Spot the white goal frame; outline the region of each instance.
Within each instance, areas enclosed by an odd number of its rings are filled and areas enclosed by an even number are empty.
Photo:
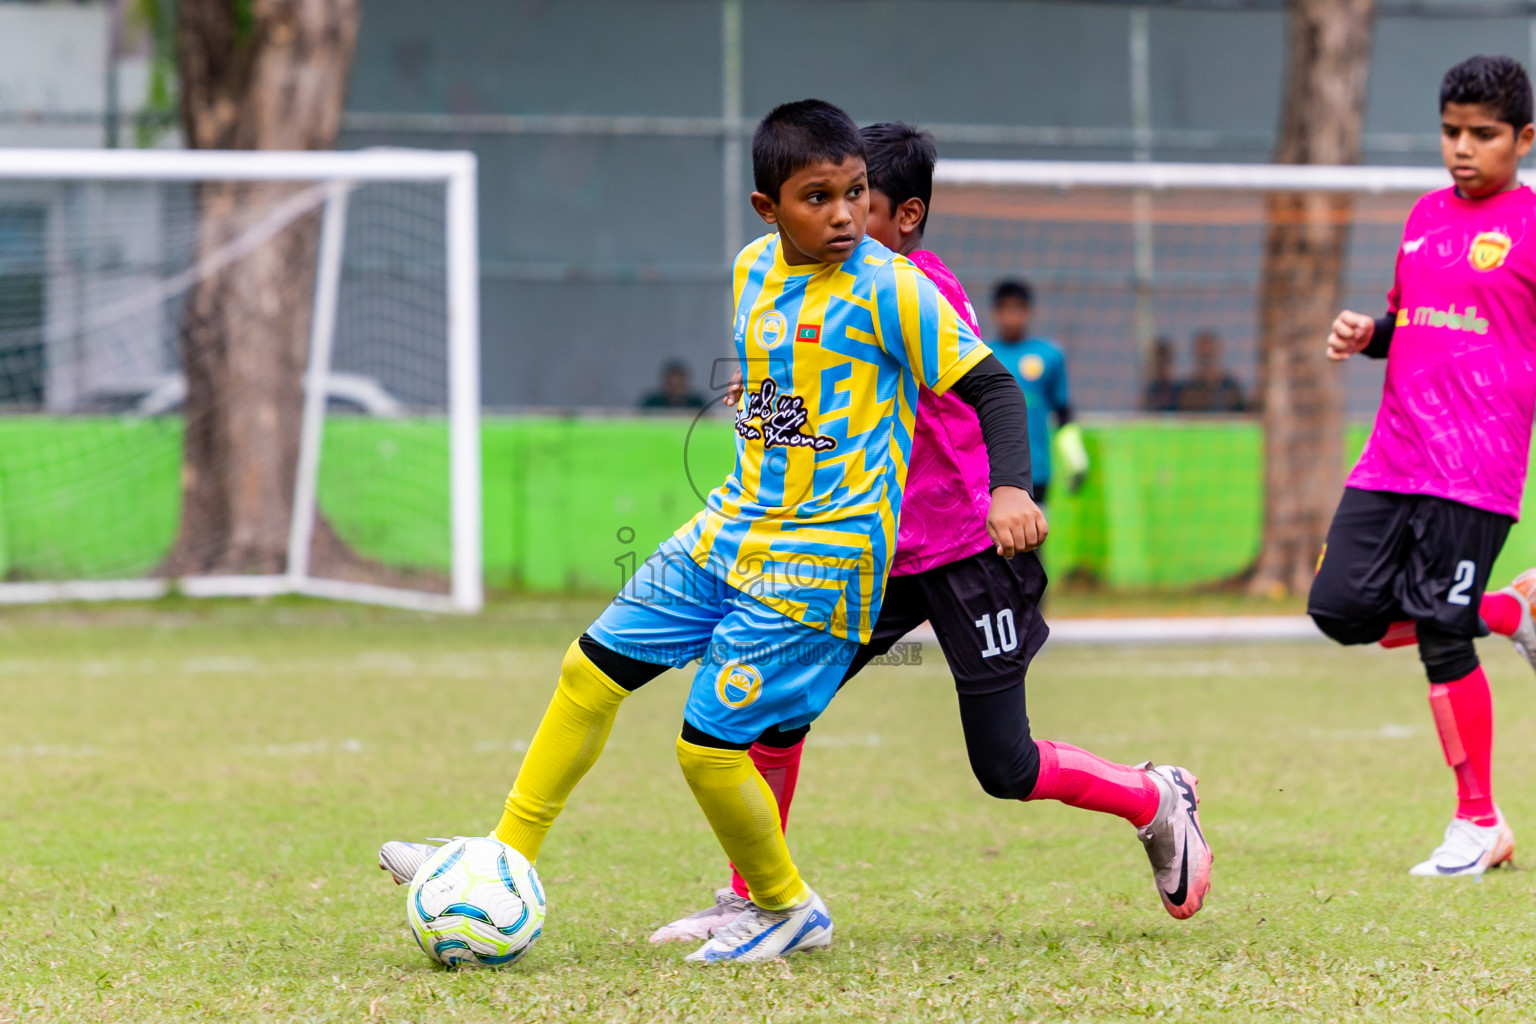
[[[1425,193],[1452,184],[1444,168],[1424,167],[1188,163],[952,159],[940,159],[935,168],[934,183],[955,186],[1094,187],[1156,190],[1177,189],[1218,189],[1256,191],[1342,191],[1366,193],[1399,192]]]
[[[483,606],[479,335],[479,288],[476,162],[474,153],[385,149],[333,152],[0,149],[0,181],[304,181],[325,185],[298,464],[285,574],[80,581],[0,583],[0,604],[158,598],[174,591],[196,597],[303,595],[441,612],[478,612]],[[317,510],[317,485],[341,273],[348,196],[353,186],[371,182],[441,183],[445,186],[446,344],[450,473],[451,588],[447,595],[312,577],[309,573],[310,546]]]

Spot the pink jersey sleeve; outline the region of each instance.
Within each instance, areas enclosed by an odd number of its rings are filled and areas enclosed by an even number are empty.
[[[924,387],[920,393],[911,455],[899,522],[897,551],[892,563],[892,575],[910,575],[967,557],[993,546],[984,526],[990,505],[989,464],[975,411],[952,391],[938,397]],[[953,308],[981,336],[975,311],[958,279],[934,253],[919,250],[907,257],[930,279]]]

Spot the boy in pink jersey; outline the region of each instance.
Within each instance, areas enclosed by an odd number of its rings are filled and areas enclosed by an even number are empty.
[[[1323,632],[1341,643],[1417,644],[1430,684],[1429,701],[1447,762],[1455,771],[1459,804],[1441,845],[1409,873],[1429,877],[1475,876],[1512,858],[1513,835],[1493,799],[1491,780],[1492,710],[1490,690],[1472,641],[1490,631],[1511,637],[1522,654],[1536,666],[1536,634],[1530,600],[1536,590],[1536,569],[1525,572],[1504,590],[1485,595],[1488,575],[1521,508],[1536,397],[1536,195],[1516,181],[1519,160],[1533,147],[1532,92],[1526,73],[1512,58],[1476,56],[1450,69],[1440,87],[1442,155],[1456,185],[1421,197],[1407,219],[1386,316],[1376,320],[1348,310],[1338,315],[1328,341],[1328,357],[1339,362],[1357,353],[1388,360],[1382,402],[1371,434],[1332,521],[1309,599],[1309,613]]]
[[[989,538],[985,524],[995,477],[974,409],[950,395],[937,396],[925,389],[920,397],[891,577],[871,641],[860,647],[843,680],[843,684],[922,622],[930,621],[954,675],[971,767],[986,793],[1002,799],[1051,800],[1119,816],[1132,823],[1147,850],[1162,903],[1175,918],[1188,918],[1199,910],[1208,891],[1211,853],[1199,826],[1195,775],[1181,768],[1117,765],[1071,745],[1031,739],[1025,696],[1024,674],[1049,632],[1038,607],[1048,580],[1034,551],[1005,559]],[[975,312],[959,282],[937,255],[919,248],[926,223],[936,156],[931,137],[899,122],[863,128],[871,202],[866,234],[915,263],[962,318],[979,333]],[[750,756],[775,796],[785,825],[796,784],[807,727],[765,732],[750,749]],[[715,905],[656,930],[651,941],[699,940],[730,923],[747,905],[747,886],[733,869],[732,885],[717,892]],[[1014,474],[1029,479],[1027,465]]]

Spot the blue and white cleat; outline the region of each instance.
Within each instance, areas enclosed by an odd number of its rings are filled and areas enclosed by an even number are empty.
[[[784,957],[796,952],[829,947],[833,933],[833,922],[823,900],[813,892],[806,901],[781,911],[769,911],[751,904],[731,922],[718,930],[705,944],[686,957],[687,961],[700,963],[755,962]]]

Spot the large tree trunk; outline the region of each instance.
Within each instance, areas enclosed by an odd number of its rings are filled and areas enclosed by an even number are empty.
[[[187,386],[182,515],[177,539],[163,570],[171,575],[284,571],[297,463],[319,223],[318,209],[292,219],[271,237],[201,281],[188,299],[181,329],[181,351]],[[183,131],[191,148],[308,150],[332,148],[336,139],[357,31],[359,0],[187,0],[177,0],[177,47]],[[197,258],[210,261],[311,186],[274,183],[204,183],[198,194]],[[316,531],[316,548],[341,548],[323,522]]]
[[[1342,303],[1344,258],[1352,204],[1347,194],[1279,193],[1268,196],[1268,225],[1260,299],[1260,379],[1265,437],[1265,516],[1262,548],[1249,585],[1254,593],[1276,596],[1308,589],[1342,483],[1344,383],[1340,369],[1328,363],[1324,355],[1326,332]],[[1287,74],[1280,136],[1275,159],[1278,163],[1351,164],[1359,160],[1362,117],[1374,15],[1374,0],[1291,0]]]

